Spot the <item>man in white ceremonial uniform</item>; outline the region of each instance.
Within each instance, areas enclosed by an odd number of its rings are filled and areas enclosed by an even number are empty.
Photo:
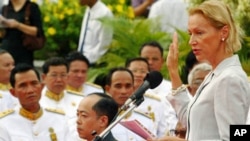
[[[58,112],[65,116],[68,122],[68,127],[69,125],[71,135],[75,137],[74,140],[80,139],[76,131],[76,112],[78,104],[79,104],[83,97],[80,94],[71,92],[70,93],[65,90],[67,82],[68,65],[64,58],[57,57],[53,57],[45,61],[44,65],[42,67],[43,72],[42,76],[45,85],[42,91],[41,105],[51,110],[57,111]]]
[[[149,71],[158,71],[160,72],[164,63],[163,50],[162,46],[156,41],[151,41],[144,43],[140,48],[139,53],[140,57],[144,58],[148,61],[149,67]],[[173,108],[169,101],[167,100],[166,96],[170,93],[172,88],[171,83],[169,80],[163,79],[161,83],[156,88],[147,90],[148,93],[154,94],[161,98],[161,99],[167,108],[168,110],[168,119],[167,121],[169,126],[169,130],[174,130],[178,121],[176,113]]]
[[[118,103],[120,109],[123,105],[124,105],[126,100],[131,96],[134,90],[133,79],[133,75],[131,71],[125,68],[114,68],[109,71],[109,72],[107,76],[107,79],[105,87],[106,92],[110,95],[111,95],[114,100]],[[130,121],[135,119],[139,121],[145,128],[153,134],[156,135],[157,131],[156,128],[157,128],[151,117],[138,110],[133,110],[120,121]],[[139,141],[145,140],[138,135],[126,128],[119,124],[117,124],[112,130],[113,135],[118,139],[122,141],[130,141],[134,140]]]
[[[66,88],[67,92],[72,93],[70,92],[76,93],[80,94],[78,95],[86,96],[91,93],[95,92],[99,92],[103,93],[103,90],[101,86],[88,82],[86,82],[87,78],[87,74],[89,67],[90,64],[88,60],[84,55],[79,52],[75,51],[71,52],[65,57],[69,67],[69,70],[67,80],[67,86]]]
[[[93,64],[97,62],[100,57],[106,53],[108,49],[107,47],[111,42],[113,34],[112,28],[107,26],[105,26],[101,23],[100,19],[103,18],[109,18],[113,17],[113,15],[111,11],[102,1],[98,0],[78,0],[80,1],[80,5],[85,5],[87,6],[82,23],[81,31],[79,41],[78,48],[77,50],[82,53],[87,57],[90,62],[90,64]]]
[[[153,91],[147,90],[144,95],[144,100],[136,109],[143,111],[143,112],[151,117],[155,123],[157,128],[157,136],[160,137],[164,136],[174,127],[171,127],[172,122],[177,123],[177,117],[175,115],[171,114],[171,105],[166,105],[162,99],[165,99],[158,94],[155,94]],[[126,68],[127,68],[133,73],[134,79],[134,84],[135,90],[138,90],[142,84],[143,84],[146,77],[155,77],[153,78],[147,78],[150,79],[156,79],[153,81],[159,81],[158,83],[162,83],[161,82],[161,80],[157,80],[157,76],[147,76],[149,72],[149,65],[146,59],[144,58],[139,57],[135,58],[132,58],[126,61]],[[153,83],[158,84],[156,83],[158,82],[151,82],[150,86],[151,86],[155,85],[151,83]],[[176,121],[173,121],[174,118]]]
[[[160,72],[164,63],[163,50],[162,46],[156,41],[148,41],[150,42],[143,43],[140,48],[139,53],[140,57],[144,58],[148,61],[149,67],[149,71],[158,71]],[[158,86],[155,88],[151,90],[156,94],[165,96],[169,94],[170,93],[172,88],[171,83],[169,80],[163,79],[162,83]]]
[[[41,141],[71,141],[72,139],[64,116],[54,111],[44,108],[40,106],[39,101],[41,97],[42,85],[40,81],[40,77],[38,71],[31,66],[24,64],[18,64],[12,71],[10,78],[10,82],[13,88],[10,90],[13,95],[19,99],[20,106],[15,109],[8,110],[0,114],[0,129],[4,131],[0,133],[0,141],[34,141],[36,140]]]
[[[12,109],[19,104],[18,99],[12,96],[9,90],[10,90],[11,86],[9,82],[11,70],[14,68],[14,60],[10,53],[9,54],[6,50],[0,49],[0,74],[3,74],[1,75],[0,76],[0,112],[4,111],[5,110]]]

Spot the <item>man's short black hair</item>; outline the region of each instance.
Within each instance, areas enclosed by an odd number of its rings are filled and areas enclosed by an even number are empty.
[[[118,112],[118,105],[114,100],[113,98],[108,95],[104,93],[101,93],[95,92],[90,94],[86,97],[93,95],[95,95],[101,98],[100,100],[93,105],[92,109],[96,112],[98,116],[101,116],[106,115],[108,117],[109,121],[108,120],[108,125],[113,121],[115,120],[116,115]]]
[[[150,70],[148,61],[147,60],[147,59],[141,57],[137,57],[135,58],[131,58],[126,60],[125,67],[128,68],[132,62],[137,61],[141,61],[146,63],[148,67],[147,66],[148,72]]]
[[[89,68],[90,64],[89,61],[86,57],[86,55],[85,57],[82,53],[76,51],[70,52],[65,58],[66,62],[67,60],[68,65],[72,64],[70,63],[77,60],[82,61],[86,63]]]
[[[15,76],[17,73],[21,73],[26,72],[30,70],[33,70],[35,73],[39,81],[40,81],[40,75],[38,71],[32,66],[29,65],[25,63],[19,63],[21,64],[17,64],[12,70],[10,76],[10,83],[12,87],[14,87],[16,82]]]
[[[159,49],[160,52],[162,57],[163,57],[163,48],[159,42],[155,41],[149,41],[151,42],[147,42],[143,44],[142,44],[139,50],[139,55],[141,55],[141,53],[144,47],[147,46],[151,46]]]
[[[67,70],[68,73],[69,69],[69,68],[67,63],[65,59],[61,57],[51,57],[53,58],[48,58],[50,59],[46,60],[42,67],[42,70],[44,74],[47,74],[49,71],[49,67],[52,66],[65,66]]]

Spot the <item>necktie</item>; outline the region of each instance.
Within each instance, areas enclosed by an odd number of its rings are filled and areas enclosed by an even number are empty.
[[[88,24],[90,16],[90,12],[89,10],[87,16],[86,21],[85,28],[83,36],[82,44],[81,45],[80,52],[83,53],[83,50],[85,42],[86,35],[88,27]]]

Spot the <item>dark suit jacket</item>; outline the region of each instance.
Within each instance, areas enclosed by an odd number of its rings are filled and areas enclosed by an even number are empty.
[[[116,141],[118,140],[114,138],[111,132],[101,141]]]
[[[113,136],[111,132],[109,132],[103,139],[95,138],[94,141],[117,141]]]

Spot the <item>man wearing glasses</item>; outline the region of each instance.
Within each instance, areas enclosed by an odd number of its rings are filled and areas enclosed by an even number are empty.
[[[42,67],[43,74],[42,75],[43,80],[45,85],[42,92],[41,105],[42,105],[46,108],[55,112],[56,113],[60,114],[65,115],[65,117],[68,122],[71,134],[75,137],[75,141],[79,139],[78,135],[76,131],[76,113],[77,107],[80,102],[82,98],[82,96],[78,94],[71,93],[67,93],[66,90],[68,71],[69,69],[67,63],[64,58],[57,57],[53,57],[45,61],[44,65]]]

